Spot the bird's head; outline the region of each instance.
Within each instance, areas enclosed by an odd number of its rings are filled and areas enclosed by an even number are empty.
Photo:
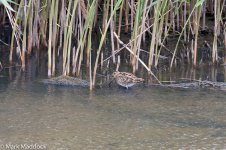
[[[115,78],[119,73],[118,71],[114,72],[113,72],[112,76]]]

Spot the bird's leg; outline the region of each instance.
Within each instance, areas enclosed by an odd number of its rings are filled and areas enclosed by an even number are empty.
[[[108,86],[109,84],[109,88],[110,87],[113,80],[115,80],[115,78],[114,78],[109,82]]]

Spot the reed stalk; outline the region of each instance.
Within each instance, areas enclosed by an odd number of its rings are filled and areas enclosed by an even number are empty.
[[[40,18],[39,14],[40,6],[40,1],[38,0],[36,0],[32,3],[34,3],[34,16],[33,27],[32,31],[33,39],[32,47],[37,47],[39,50],[40,44],[40,40],[38,30]]]
[[[140,48],[140,46],[141,38],[137,38],[137,37],[141,31],[141,26],[143,13],[145,10],[144,11],[145,6],[143,5],[147,4],[144,0],[140,0],[137,5],[137,9],[135,10],[137,10],[134,23],[134,27],[131,39],[135,39],[131,46],[131,48],[134,54],[136,55],[136,54],[140,52],[138,52]],[[136,64],[137,60],[135,56],[133,55],[131,55],[131,64],[133,68],[133,73],[135,73],[136,69]],[[139,58],[139,55],[138,56]]]
[[[154,53],[156,41],[157,40],[156,37],[158,24],[160,15],[159,11],[161,7],[161,1],[157,1],[157,3],[158,4],[154,5],[154,21],[152,29],[152,36],[149,52],[149,59],[148,66],[151,70],[151,68],[153,64],[154,57]]]
[[[196,66],[197,60],[197,50],[198,46],[197,48],[198,42],[197,44],[198,40],[198,36],[199,32],[198,34],[200,21],[202,7],[200,4],[196,9],[194,15],[194,22],[193,26],[195,34],[194,44],[193,51],[193,56],[194,54],[193,61],[193,65]]]
[[[59,4],[59,0],[56,0],[54,10],[53,27],[52,25],[53,29],[52,36],[53,36],[52,41],[53,48],[52,55],[52,75],[55,75],[55,70],[56,68],[55,69],[56,64],[55,66],[56,60],[56,44],[58,32],[57,29],[58,31],[58,24],[57,26],[58,22],[58,14]]]
[[[87,59],[89,59],[89,74],[90,86],[90,90],[93,90],[92,81],[93,80],[92,73],[92,61],[91,50],[92,36],[92,28],[90,28],[89,33],[88,40],[87,51],[88,55]],[[95,18],[94,19],[95,21]]]
[[[124,3],[125,9],[124,13],[125,12],[124,14],[125,18],[125,31],[123,32],[128,33],[129,27],[129,1],[127,0],[125,0],[125,5]]]
[[[18,49],[19,49],[20,52],[21,50],[21,48],[19,40],[20,37],[19,36],[20,30],[18,30],[18,24],[20,15],[23,5],[23,0],[21,0],[18,8],[15,20],[12,25],[13,31],[12,30],[12,35],[11,37],[13,37],[13,38],[11,38],[11,45],[10,48],[9,61],[11,65],[13,61],[13,56],[14,42],[14,36],[15,37]]]
[[[182,6],[184,6],[183,17],[183,26],[185,27],[184,30],[184,36],[183,34],[184,38],[184,43],[187,43],[187,27],[186,26],[188,25],[185,24],[187,19],[187,1],[184,1],[184,5]]]
[[[69,36],[70,36],[68,32],[69,24],[70,16],[71,14],[72,0],[70,0],[68,6],[67,10],[66,19],[64,27],[64,35],[63,50],[63,70],[62,74],[65,75],[67,74],[67,70],[68,66],[66,66],[70,64],[67,62],[71,60],[67,60],[70,59],[66,56],[68,56],[69,49],[68,51],[68,42],[69,42],[68,40]]]
[[[98,64],[98,62],[100,54],[104,41],[105,38],[107,33],[107,30],[110,24],[112,18],[116,12],[120,7],[122,2],[122,0],[117,0],[117,2],[115,4],[113,11],[110,16],[106,26],[106,28],[103,33],[101,37],[100,43],[97,51],[97,54],[95,62],[93,74],[93,78],[92,87],[96,86],[95,85],[96,79],[96,75]]]
[[[119,16],[118,21],[118,34],[120,37],[121,31],[121,26],[122,22],[123,10],[124,2],[122,2],[122,4],[120,8]],[[119,44],[117,41],[117,49],[119,49]]]
[[[47,39],[46,35],[47,37],[47,31],[49,14],[49,10],[50,6],[49,5],[51,1],[45,0],[44,0],[41,9],[42,10],[40,16],[41,16],[40,21],[39,30],[40,28],[39,35],[41,40],[41,44],[45,46],[46,47],[48,47]]]
[[[48,75],[49,77],[52,76],[52,34],[53,30],[52,32],[53,24],[53,19],[54,13],[55,1],[52,1],[51,4],[50,12],[49,17],[49,35],[48,50]]]
[[[32,0],[29,1],[28,6],[27,4],[27,0],[24,0],[24,7],[25,5],[24,10],[24,18],[25,18],[23,35],[22,48],[21,62],[22,64],[22,70],[25,70],[25,53],[27,50],[27,41],[26,43],[27,39],[27,29],[28,21],[28,17],[30,17],[31,11],[30,13],[31,9],[31,4]],[[26,8],[27,6],[28,8],[28,9]]]
[[[48,76],[54,75],[56,71],[56,60],[62,55],[63,57],[61,65],[63,69],[62,74],[67,76],[71,73],[76,76],[80,75],[83,60],[86,60],[87,71],[89,69],[90,90],[93,90],[96,82],[96,73],[99,68],[104,69],[104,61],[108,60],[108,66],[111,66],[111,62],[115,63],[123,60],[119,53],[122,45],[120,37],[121,33],[129,33],[129,27],[132,33],[129,39],[122,39],[127,42],[128,53],[125,55],[130,55],[130,63],[134,73],[139,69],[140,61],[148,68],[149,72],[153,67],[158,68],[161,56],[172,54],[172,56],[166,56],[171,59],[170,67],[178,60],[177,56],[181,51],[177,51],[179,44],[183,44],[185,48],[184,53],[187,53],[188,63],[192,60],[193,65],[197,66],[197,61],[199,34],[199,30],[206,30],[208,26],[207,13],[211,13],[214,17],[214,25],[213,29],[214,33],[212,47],[212,63],[218,62],[218,42],[223,32],[221,32],[223,24],[222,13],[226,14],[225,6],[225,0],[193,0],[189,1],[185,0],[180,1],[164,0],[140,0],[138,1],[132,0],[62,0],[16,0],[20,5],[11,4],[3,3],[7,9],[0,11],[0,21],[6,22],[5,17],[7,12],[13,27],[12,37],[9,59],[10,63],[13,63],[14,43],[16,39],[17,48],[23,69],[25,69],[25,61],[26,56],[34,53],[33,47],[46,46],[48,55]],[[92,38],[95,38],[94,31],[98,31],[101,27],[101,38],[96,40],[99,42],[97,50],[92,50],[93,42]],[[173,51],[170,50],[167,42],[170,35],[175,37],[179,35],[178,40]],[[106,49],[102,51],[109,32],[111,50]],[[13,10],[16,10],[15,19],[12,13]],[[141,47],[148,47],[148,50],[141,50]],[[189,58],[190,52],[192,53],[192,59]],[[20,32],[21,28],[23,32],[22,37]],[[117,40],[114,34],[117,31]],[[140,55],[144,52],[146,53],[144,56]],[[2,0],[2,2],[7,2],[7,0]],[[107,59],[105,57],[111,58],[112,60]],[[146,54],[150,56],[145,58]],[[179,41],[183,38],[183,42]],[[1,19],[2,14],[4,19]],[[55,48],[58,47],[58,52]],[[147,33],[151,39],[148,38]],[[162,51],[167,50],[168,52]]]
[[[106,30],[107,26],[107,24],[109,13],[109,9],[110,1],[108,0],[104,0],[104,3],[103,8],[104,6],[103,13],[102,28],[102,32]],[[104,42],[103,44],[105,47],[106,43],[106,39],[104,39]]]
[[[173,63],[175,59],[175,57],[179,43],[183,34],[184,30],[185,29],[187,24],[190,22],[190,18],[191,18],[196,8],[202,6],[203,2],[203,0],[201,0],[197,2],[194,6],[190,13],[190,14],[187,19],[187,21],[186,21],[184,26],[178,38],[178,40],[175,47],[172,59],[171,58],[170,68],[172,68]],[[193,42],[191,42],[192,44],[193,45]],[[193,46],[192,47],[193,50]]]
[[[215,17],[214,22],[214,38],[213,42],[212,55],[212,62],[215,63],[218,61],[218,52],[217,54],[218,48],[217,43],[219,35],[220,35],[220,23],[222,18],[221,17],[222,11],[220,10],[223,8],[223,4],[221,9],[221,7],[222,2],[220,1],[214,1],[214,19]],[[224,5],[224,2],[223,3]]]
[[[71,62],[70,64],[71,58],[70,60],[71,48],[71,44],[72,40],[71,42],[72,34],[73,24],[75,20],[75,16],[76,10],[78,4],[78,0],[76,0],[75,2],[74,0],[73,10],[71,16],[72,14],[68,29],[67,34],[68,34],[67,36],[68,46],[66,46],[67,48],[67,55],[68,53],[67,58],[67,73],[69,76],[70,70],[70,66]]]
[[[158,30],[156,36],[155,52],[155,67],[157,68],[159,58],[161,50],[161,48],[162,46],[159,48],[159,44],[160,45],[163,45],[159,43],[162,43],[163,26],[164,20],[165,19],[164,15],[166,14],[167,8],[168,3],[167,0],[163,0],[165,1],[162,1],[161,7],[159,11],[160,15],[159,18],[160,16],[157,29]],[[164,40],[166,37],[163,38],[163,39]]]
[[[133,24],[135,11],[134,10],[134,0],[131,0],[130,5],[131,5],[130,10],[131,8],[131,15],[130,13],[131,19],[130,18],[131,21],[131,32],[133,29],[134,25]]]
[[[113,58],[112,56],[113,60],[113,64],[114,63],[116,62],[115,55],[115,49],[114,34],[113,33],[115,32],[114,19],[114,17],[112,17],[110,26],[111,30],[111,40],[112,54]],[[113,4],[114,6],[113,0],[111,0],[111,14],[113,10]]]
[[[89,33],[89,36],[91,36],[91,33],[88,32],[90,32],[92,31],[92,25],[94,24],[95,18],[95,14],[97,2],[95,1],[93,1],[87,9],[87,18],[84,25],[83,32],[82,30],[78,45],[75,58],[75,63],[73,67],[74,67],[74,72],[76,69],[78,63],[78,68],[77,75],[79,75],[80,71],[81,64],[83,57],[83,53],[86,42],[86,41],[88,34]],[[91,47],[88,47],[88,56],[91,57],[90,55],[91,49]],[[78,60],[78,56],[80,52],[79,61],[76,60]],[[87,59],[89,59],[88,57]]]
[[[30,7],[31,11],[30,9],[30,15],[28,19],[28,34],[27,41],[28,39],[27,50],[27,54],[30,55],[32,50],[33,36],[33,19],[34,15],[33,14],[34,10],[33,1],[31,1],[31,7],[30,5],[31,9]]]

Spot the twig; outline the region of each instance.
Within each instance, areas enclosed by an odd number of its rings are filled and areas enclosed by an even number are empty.
[[[163,83],[176,83],[176,81],[160,81]]]
[[[145,53],[149,54],[151,52],[149,52],[145,50],[140,48],[139,50]],[[159,54],[159,58],[164,59],[168,59],[168,57],[160,55]],[[156,54],[153,55],[156,56]]]
[[[6,43],[0,39],[0,42],[7,46],[8,46],[10,45]]]
[[[6,69],[17,67],[21,67],[23,65],[17,65],[13,66],[8,66],[3,68],[7,68]]]
[[[199,79],[199,80],[187,78],[180,78],[180,80],[186,80],[190,81],[201,82],[203,80]]]

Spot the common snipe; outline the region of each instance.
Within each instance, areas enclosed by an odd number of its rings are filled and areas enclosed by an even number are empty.
[[[131,73],[123,72],[117,72],[119,71],[115,72],[112,74],[116,81],[118,85],[123,86],[121,87],[126,87],[127,89],[132,86],[138,83],[140,83],[144,81],[144,79],[136,77],[136,76]]]

